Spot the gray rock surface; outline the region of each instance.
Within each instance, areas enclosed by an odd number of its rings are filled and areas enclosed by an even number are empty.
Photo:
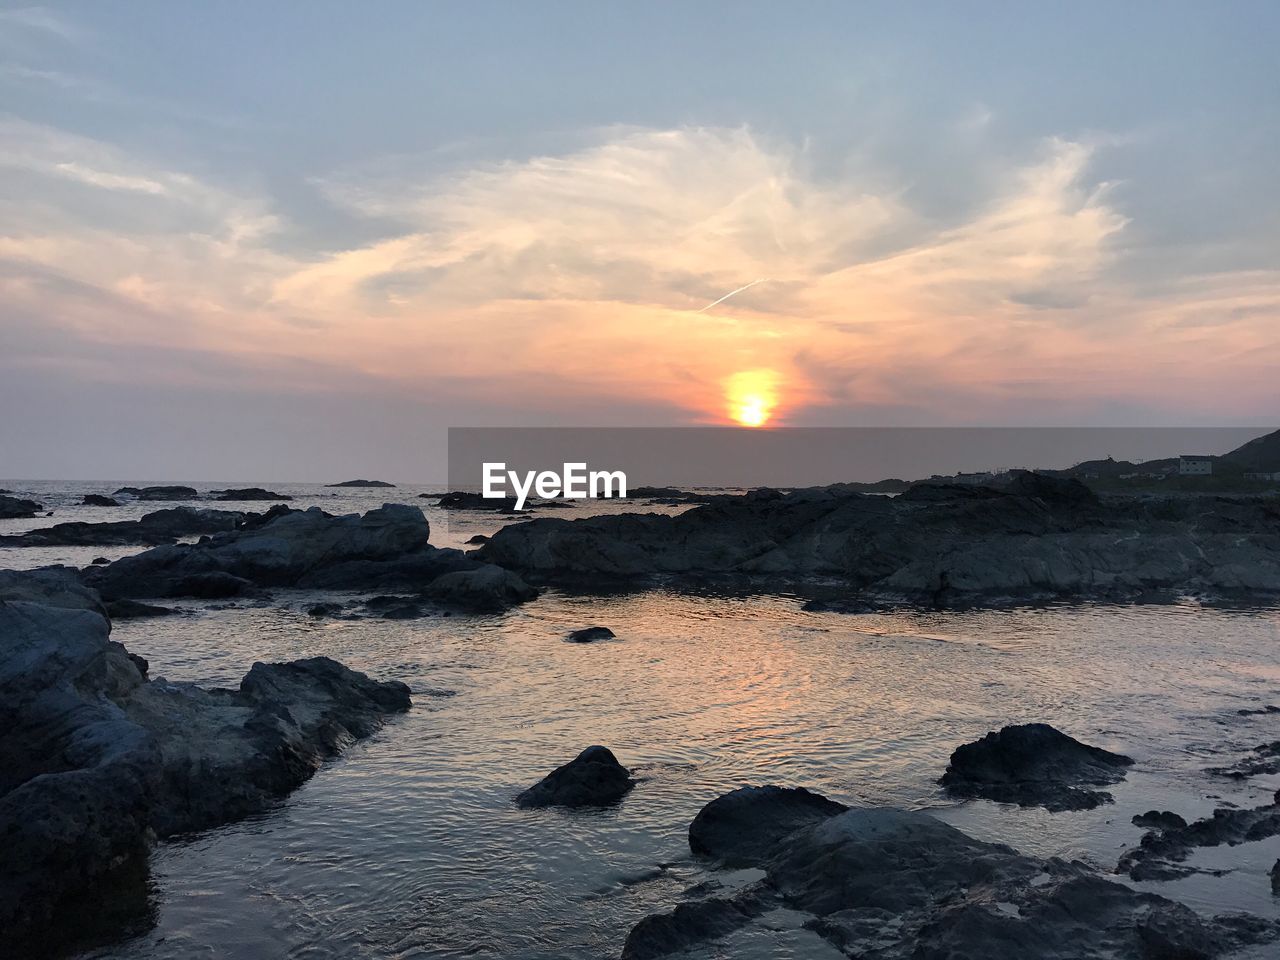
[[[1023,806],[1041,806],[1051,811],[1091,809],[1112,800],[1104,791],[1085,789],[1080,785],[1103,785],[1119,782],[1133,763],[1131,758],[1084,744],[1046,724],[1010,725],[956,749],[940,782],[952,796],[986,799]]]
[[[218,824],[261,810],[307,779],[323,761],[353,739],[371,734],[388,714],[409,708],[409,690],[399,682],[379,683],[323,657],[286,664],[255,664],[237,690],[211,690],[146,678],[146,661],[109,639],[110,625],[97,595],[80,584],[71,570],[52,569],[30,572],[0,571],[0,833],[6,848],[0,867],[0,955],[23,955],[24,945],[74,936],[104,917],[145,904],[145,859],[153,839]]]
[[[623,960],[647,960],[694,951],[700,956],[724,951],[712,942],[751,924],[768,911],[783,907],[808,915],[803,925],[845,956],[875,960],[1141,960],[1221,957],[1243,945],[1273,942],[1280,934],[1277,924],[1240,914],[1205,918],[1179,903],[1133,889],[1100,876],[1082,863],[1026,856],[1004,845],[979,841],[925,814],[888,809],[853,809],[827,816],[780,838],[763,802],[759,819],[744,817],[737,824],[750,844],[752,830],[763,831],[755,845],[762,855],[748,864],[764,871],[764,878],[733,895],[683,904],[672,912],[647,918],[633,928],[623,949]]]
[[[635,784],[628,771],[606,747],[590,746],[572,761],[558,768],[538,783],[519,794],[515,800],[521,808],[605,806],[618,802]]]

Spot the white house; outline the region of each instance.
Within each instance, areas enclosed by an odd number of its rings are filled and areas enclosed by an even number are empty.
[[[1211,475],[1213,471],[1213,457],[1204,456],[1182,455],[1179,460],[1178,474],[1185,476],[1204,476]]]

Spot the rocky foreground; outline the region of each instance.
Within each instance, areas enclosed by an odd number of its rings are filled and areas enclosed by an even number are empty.
[[[575,519],[541,518],[503,528],[475,552],[485,560],[547,581],[666,576],[676,580],[698,577],[743,576],[766,582],[824,579],[840,581],[837,599],[855,609],[886,602],[934,606],[1066,598],[1091,598],[1125,601],[1193,593],[1251,597],[1280,595],[1280,504],[1273,499],[1208,497],[1153,499],[1100,499],[1079,482],[1027,473],[1003,488],[919,485],[894,498],[853,493],[844,487],[804,489],[786,495],[765,489],[742,497],[723,498],[675,516],[632,514]]]
[[[409,690],[402,682],[378,682],[326,658],[253,665],[236,690],[207,689],[147,677],[147,663],[110,639],[110,624],[97,595],[64,572],[0,573],[0,833],[5,849],[0,875],[0,955],[19,955],[38,942],[45,949],[59,938],[74,939],[98,922],[128,918],[145,909],[147,852],[156,838],[207,828],[260,811],[308,779],[323,761],[352,741],[373,733],[387,716],[410,708]]]

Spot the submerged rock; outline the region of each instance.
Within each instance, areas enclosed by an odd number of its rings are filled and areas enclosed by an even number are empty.
[[[1133,763],[1131,758],[1084,744],[1046,724],[1026,724],[1006,727],[956,749],[940,782],[952,796],[986,799],[1025,806],[1041,806],[1051,811],[1091,809],[1112,800],[1108,793],[1079,788],[1079,784],[1102,785],[1119,782]]]
[[[97,597],[64,569],[0,575],[0,832],[5,844],[4,868],[0,872],[0,954],[19,955],[35,941],[46,949],[59,938],[72,937],[125,904],[145,904],[145,858],[153,838],[215,825],[261,810],[310,777],[321,762],[355,738],[369,735],[388,714],[409,708],[409,690],[403,683],[379,683],[326,658],[253,666],[235,692],[146,679],[146,662],[109,639],[110,624]]]
[[[294,499],[292,496],[280,494],[263,488],[255,487],[248,488],[234,488],[218,491],[213,491],[213,499],[221,501],[290,501]]]
[[[731,823],[745,835],[733,845],[746,852],[739,864],[764,870],[764,878],[733,895],[678,906],[673,912],[644,919],[632,929],[623,951],[624,960],[650,960],[687,951],[724,952],[710,943],[750,924],[779,907],[809,915],[802,925],[847,956],[880,960],[947,960],[1001,958],[1024,960],[1142,960],[1220,957],[1244,945],[1274,941],[1280,934],[1275,923],[1241,915],[1202,918],[1185,905],[1102,878],[1082,863],[1026,856],[1005,845],[979,841],[925,814],[888,809],[851,809],[828,814],[810,799],[815,815],[811,823],[785,835],[767,816],[746,816]]]
[[[0,495],[0,519],[31,519],[44,510],[43,505],[30,500]]]
[[[848,810],[845,805],[804,789],[766,785],[741,787],[710,802],[698,814],[689,827],[689,846],[695,854],[713,857],[729,866],[749,866],[763,862],[785,837]]]
[[[119,502],[112,497],[98,494],[86,494],[82,501],[82,505],[91,506],[116,507],[120,506]]]
[[[565,638],[568,642],[585,644],[601,640],[612,639],[616,638],[616,634],[609,628],[600,626],[593,626],[570,631]]]
[[[1117,870],[1136,880],[1167,880],[1180,878],[1200,871],[1183,865],[1197,847],[1232,846],[1266,839],[1280,834],[1280,791],[1275,802],[1250,809],[1217,808],[1210,817],[1177,826],[1172,823],[1148,831],[1142,838],[1138,847],[1125,852],[1121,858]]]
[[[1280,740],[1256,746],[1250,754],[1231,766],[1211,768],[1208,772],[1237,779],[1246,779],[1259,775],[1268,775],[1280,772]]]
[[[635,784],[628,771],[606,747],[590,746],[572,761],[558,768],[538,783],[516,796],[516,804],[522,808],[604,806],[618,802]]]
[[[176,501],[197,499],[199,495],[196,489],[188,486],[180,485],[157,485],[139,488],[130,486],[123,487],[115,491],[113,496],[131,496],[139,500],[152,501]]]

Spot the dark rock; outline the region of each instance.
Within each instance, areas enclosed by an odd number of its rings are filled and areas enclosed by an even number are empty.
[[[1217,808],[1211,816],[1179,827],[1170,826],[1150,831],[1143,836],[1138,847],[1125,852],[1119,861],[1118,872],[1126,873],[1135,880],[1166,880],[1179,878],[1199,871],[1182,864],[1198,847],[1212,847],[1224,844],[1232,846],[1280,835],[1280,804],[1273,803],[1249,809]]]
[[[1231,766],[1210,768],[1208,772],[1237,779],[1247,779],[1254,776],[1274,774],[1280,772],[1280,740],[1257,746],[1250,754]]]
[[[1032,471],[1021,471],[1004,488],[1005,492],[1017,496],[1033,497],[1056,507],[1066,507],[1072,509],[1089,509],[1099,507],[1100,501],[1096,494],[1078,479],[1055,477]]]
[[[590,746],[572,761],[558,768],[538,783],[518,795],[515,802],[522,808],[604,806],[616,803],[636,784],[628,770],[619,763],[611,751],[602,746]]]
[[[566,641],[574,643],[590,643],[598,640],[613,639],[617,636],[610,628],[598,626],[593,626],[574,630],[567,634]]]
[[[809,612],[828,612],[853,615],[885,611],[886,605],[873,599],[856,598],[834,598],[830,599],[816,598],[808,601],[802,605],[802,610]]]
[[[139,519],[98,523],[77,521],[62,523],[0,538],[0,546],[94,546],[170,544],[181,538],[232,530],[244,523],[247,515],[237,512],[184,507],[157,510]]]
[[[40,512],[44,510],[44,506],[34,501],[0,495],[0,519],[27,519],[35,517]]]
[[[689,845],[694,854],[713,857],[730,866],[747,866],[762,863],[784,838],[847,810],[846,806],[805,789],[767,785],[741,787],[710,802],[696,816],[689,829]]]
[[[846,956],[882,960],[1136,960],[1218,958],[1244,946],[1274,941],[1280,934],[1276,923],[1238,915],[1205,918],[1183,905],[1100,877],[1084,864],[1025,856],[1007,846],[977,840],[925,814],[887,809],[852,809],[830,815],[819,809],[810,824],[783,835],[774,823],[749,811],[728,824],[748,834],[733,845],[747,851],[740,863],[764,870],[764,878],[735,894],[679,906],[672,913],[648,918],[633,928],[623,956],[645,960],[695,949],[701,954],[731,955],[725,946],[709,949],[707,943],[750,925],[778,907],[810,915],[803,925]]]
[[[290,501],[294,499],[292,496],[280,494],[263,488],[251,487],[249,488],[234,488],[218,491],[213,491],[213,499],[220,501]]]
[[[387,482],[374,480],[357,479],[325,485],[330,488],[339,487],[393,488],[397,485]]]
[[[467,544],[472,545],[476,545],[485,543],[490,539],[488,536],[481,534],[475,534],[466,541]]]
[[[106,610],[111,620],[146,618],[175,615],[180,612],[176,609],[124,599],[106,602]]]
[[[439,603],[474,612],[498,612],[534,599],[539,593],[516,574],[491,564],[486,564],[470,570],[462,570],[443,574],[428,584],[425,593],[427,597]]]
[[[1280,895],[1280,859],[1278,859],[1271,869],[1269,873],[1272,892],[1275,895]]]
[[[1160,831],[1180,830],[1187,826],[1185,819],[1176,813],[1168,811],[1160,811],[1152,810],[1143,814],[1134,816],[1130,821],[1135,825],[1149,830]]]
[[[1084,744],[1046,724],[1026,724],[1007,727],[956,749],[940,782],[952,796],[986,799],[1025,806],[1041,806],[1051,811],[1091,809],[1112,799],[1106,792],[1079,789],[1078,784],[1111,784],[1122,780],[1133,759]]]
[[[437,498],[439,508],[453,510],[487,511],[513,514],[519,512],[516,507],[517,501],[516,497],[488,498],[479,493],[460,491],[452,491],[439,496],[427,494],[421,495],[424,497]]]
[[[115,491],[113,496],[131,496],[137,499],[147,501],[174,501],[193,500],[199,497],[198,491],[192,487],[180,485],[158,485],[140,488],[136,487],[123,487]]]
[[[319,617],[333,616],[339,614],[343,609],[342,604],[334,602],[322,602],[313,605],[307,609],[308,616]]]
[[[103,566],[109,564],[110,560],[104,557],[95,558],[91,561],[91,565],[98,566]]]
[[[83,497],[82,505],[91,506],[116,507],[120,505],[118,501],[111,497],[98,494],[88,494]]]

